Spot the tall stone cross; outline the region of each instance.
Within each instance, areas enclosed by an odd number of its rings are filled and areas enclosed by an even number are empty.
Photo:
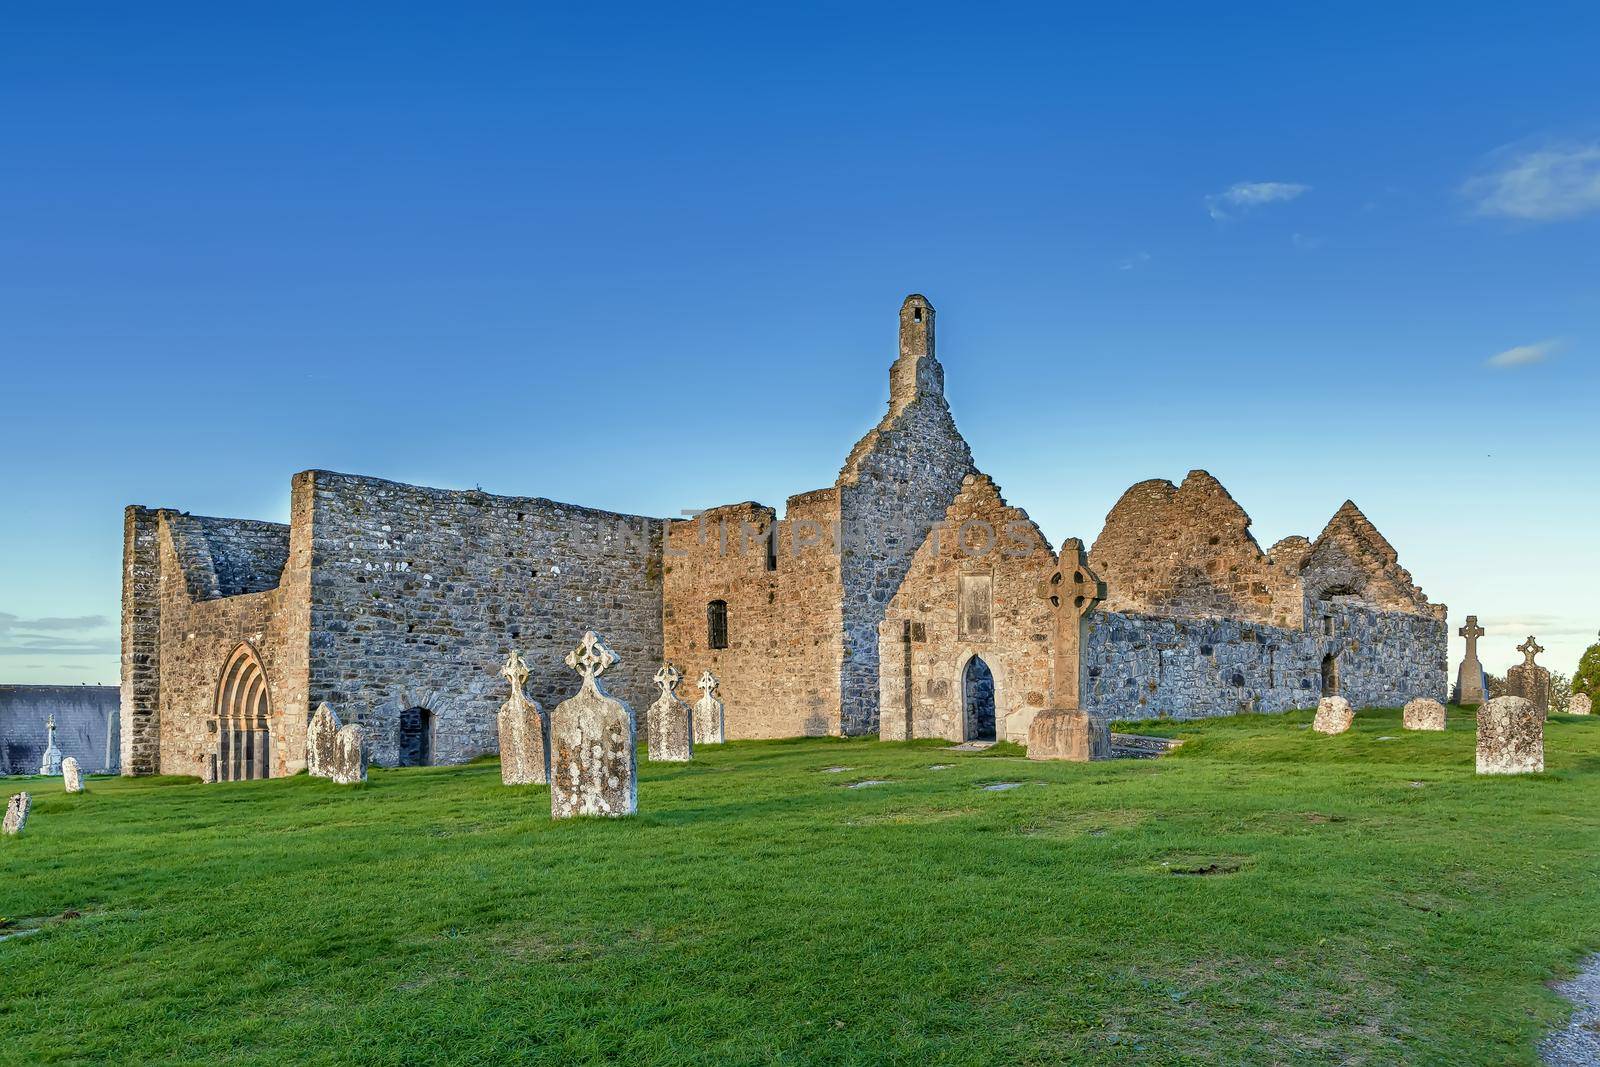
[[[1479,625],[1475,614],[1467,617],[1466,624],[1458,630],[1458,635],[1466,639],[1466,657],[1470,660],[1477,661],[1477,640],[1485,635],[1486,631]]]
[[[1456,699],[1463,706],[1482,705],[1488,697],[1484,691],[1483,670],[1478,657],[1477,642],[1487,632],[1479,625],[1476,615],[1469,615],[1464,626],[1459,629],[1458,634],[1466,640],[1465,654],[1458,670],[1456,689]]]
[[[524,660],[517,651],[512,650],[500,672],[501,676],[505,678],[511,686],[513,698],[521,702],[524,695],[524,687],[529,674],[529,670]]]
[[[1535,656],[1545,651],[1544,647],[1538,645],[1534,636],[1530,635],[1524,644],[1516,646],[1517,651],[1524,653],[1525,659],[1523,666],[1530,669],[1536,668]]]
[[[1082,540],[1070,537],[1064,542],[1058,558],[1057,568],[1042,591],[1054,611],[1053,708],[1076,710],[1081,709],[1081,652],[1083,620],[1094,605],[1105,597],[1105,585],[1089,568]]]

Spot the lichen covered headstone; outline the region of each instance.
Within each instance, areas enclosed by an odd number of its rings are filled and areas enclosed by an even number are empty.
[[[31,807],[31,794],[24,792],[10,796],[3,822],[0,826],[0,830],[6,835],[14,836],[20,834],[25,827]]]
[[[703,672],[696,686],[704,693],[693,707],[694,745],[719,744],[725,742],[725,711],[723,702],[715,696],[720,682],[715,674],[708,669]]]
[[[1403,725],[1407,730],[1442,731],[1446,726],[1446,708],[1439,701],[1428,698],[1416,698],[1407,703],[1403,710]]]
[[[333,776],[333,766],[335,758],[335,739],[341,727],[340,719],[327,703],[323,702],[318,707],[308,723],[306,745],[306,761],[307,771],[311,776],[329,778]]]
[[[82,793],[84,787],[80,767],[77,760],[73,757],[66,757],[62,762],[62,769],[65,791],[70,794]]]
[[[512,650],[500,672],[511,686],[511,695],[501,706],[497,715],[498,736],[502,781],[506,785],[544,784],[549,780],[548,746],[544,716],[537,702],[527,699],[524,689],[529,672],[525,662],[518,652]]]
[[[333,757],[329,765],[329,777],[335,784],[348,785],[364,783],[367,779],[367,764],[363,729],[360,724],[350,723],[340,727],[335,735]]]
[[[564,661],[582,677],[580,692],[557,705],[551,716],[551,806],[554,819],[584,815],[623,816],[635,813],[637,805],[637,781],[635,761],[636,728],[634,714],[627,704],[606,694],[597,677],[618,659],[597,634],[588,630],[577,648],[568,653]]]
[[[1477,774],[1511,774],[1538,773],[1544,771],[1543,738],[1545,714],[1526,698],[1515,696],[1494,698],[1482,705],[1477,712]]]
[[[1536,656],[1545,650],[1531,634],[1524,643],[1516,646],[1517,651],[1524,654],[1524,662],[1509,669],[1506,676],[1506,695],[1522,697],[1534,705],[1541,714],[1548,715],[1550,703],[1550,672],[1535,662]]]
[[[1592,700],[1589,695],[1582,693],[1572,694],[1569,701],[1568,714],[1585,716],[1592,714]]]
[[[1029,725],[1027,758],[1034,760],[1059,760],[1081,762],[1112,758],[1109,727],[1105,721],[1080,709],[1047,708],[1038,712]]]
[[[653,761],[684,762],[692,760],[693,738],[692,709],[676,695],[676,688],[681,680],[681,673],[669,663],[657,670],[653,680],[660,692],[656,700],[647,711],[647,757]]]
[[[1337,696],[1321,697],[1312,726],[1313,730],[1325,734],[1332,735],[1345,732],[1351,727],[1353,720],[1353,710],[1347,699]]]

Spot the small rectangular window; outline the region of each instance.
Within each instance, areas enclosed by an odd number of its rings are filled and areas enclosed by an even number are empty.
[[[717,600],[709,603],[707,611],[708,633],[708,648],[715,650],[726,649],[728,645],[727,618],[727,605],[725,601]]]

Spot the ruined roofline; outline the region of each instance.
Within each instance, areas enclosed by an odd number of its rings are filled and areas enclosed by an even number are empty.
[[[426,486],[373,476],[347,473],[322,469],[309,469],[295,473],[294,480],[308,477],[318,484],[327,479],[334,479],[376,487],[386,487],[392,490],[424,494],[442,498],[475,498],[557,509],[567,512],[601,518],[642,520],[648,522],[664,522],[661,518],[643,514],[619,512],[535,496],[521,496],[493,493],[478,488],[456,489]]]
[[[1086,549],[1091,555],[1120,512],[1137,505],[1141,497],[1158,494],[1163,498],[1161,503],[1168,504],[1181,497],[1212,491],[1217,494],[1243,518],[1242,534],[1262,560],[1270,561],[1271,557],[1263,550],[1252,529],[1253,519],[1225,486],[1206,469],[1190,469],[1180,484],[1161,478],[1146,479],[1135,483],[1123,492],[1108,512],[1094,541]],[[1297,535],[1280,539],[1279,545]]]
[[[962,485],[945,510],[944,521],[948,523],[960,502],[970,493],[991,491],[1002,509],[1013,512],[1026,522],[1044,548],[1055,558],[1060,552],[1044,534],[1042,530],[1025,509],[1012,504],[1006,499],[1000,486],[990,475],[981,471],[973,471],[965,476]]]

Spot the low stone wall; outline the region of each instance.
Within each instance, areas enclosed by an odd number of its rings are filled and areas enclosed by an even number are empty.
[[[1356,707],[1399,706],[1418,696],[1444,700],[1447,684],[1446,623],[1431,616],[1379,612],[1348,604],[1322,604],[1302,631],[1226,619],[1170,619],[1115,612],[1096,612],[1089,616],[1083,651],[1084,706],[1093,713],[1112,719],[1191,719],[1257,711],[1266,712],[1315,707],[1322,694],[1323,657],[1333,655],[1337,663],[1338,691]]]
[[[47,743],[46,719],[53,716],[57,726],[55,742],[64,757],[75,757],[84,773],[115,773],[119,765],[119,689],[115,686],[91,685],[0,685],[0,775],[37,775]]]

